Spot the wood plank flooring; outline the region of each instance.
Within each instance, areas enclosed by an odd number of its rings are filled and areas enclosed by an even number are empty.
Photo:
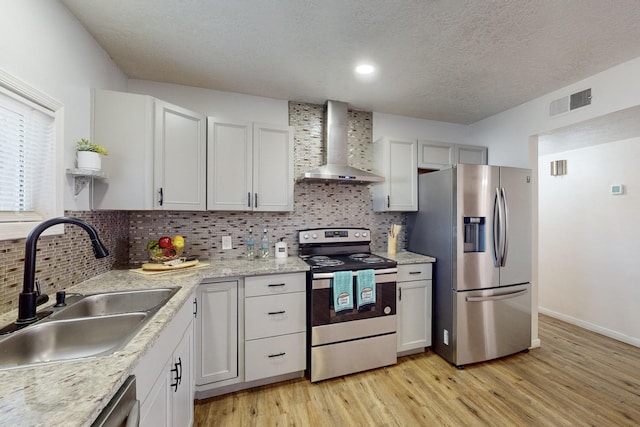
[[[640,426],[640,349],[546,316],[540,315],[539,331],[542,347],[494,361],[467,366],[464,370],[457,370],[431,351],[401,358],[396,365],[312,384],[306,379],[294,380],[199,401],[195,405],[195,426],[492,426]]]

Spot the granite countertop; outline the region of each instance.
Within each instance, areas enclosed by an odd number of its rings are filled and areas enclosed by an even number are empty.
[[[177,286],[181,287],[180,291],[164,306],[153,317],[123,349],[108,356],[88,358],[72,361],[58,362],[0,371],[0,426],[89,426],[99,414],[132,371],[141,356],[152,347],[160,333],[193,294],[196,287],[202,280],[229,277],[237,277],[267,274],[301,272],[309,270],[308,265],[294,255],[284,260],[262,259],[251,260],[241,259],[209,261],[209,266],[192,269],[180,270],[154,275],[145,275],[127,270],[114,270],[95,277],[65,290],[69,292],[90,293],[134,289],[144,289]],[[17,318],[17,310],[0,316],[0,325],[9,324]],[[39,310],[47,307],[42,305]]]
[[[423,263],[431,263],[436,262],[435,258],[411,252],[404,250],[402,250],[395,253],[381,252],[375,252],[379,255],[396,261],[398,265],[403,265]]]

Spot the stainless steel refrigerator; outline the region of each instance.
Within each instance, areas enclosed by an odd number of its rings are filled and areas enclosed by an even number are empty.
[[[449,169],[423,174],[419,176],[419,210],[407,218],[408,250],[435,257],[433,294],[433,351],[457,366],[493,359],[528,349],[531,344],[531,280],[532,190],[530,169],[460,164]]]

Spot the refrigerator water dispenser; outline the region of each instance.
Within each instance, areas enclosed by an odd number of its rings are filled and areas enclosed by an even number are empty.
[[[485,252],[485,217],[464,217],[464,244],[463,249],[465,253],[474,252]]]

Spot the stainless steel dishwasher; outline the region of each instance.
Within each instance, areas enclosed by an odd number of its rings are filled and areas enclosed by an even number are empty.
[[[94,422],[91,427],[138,427],[140,420],[140,406],[136,396],[136,383],[135,376],[128,376],[128,378]]]

